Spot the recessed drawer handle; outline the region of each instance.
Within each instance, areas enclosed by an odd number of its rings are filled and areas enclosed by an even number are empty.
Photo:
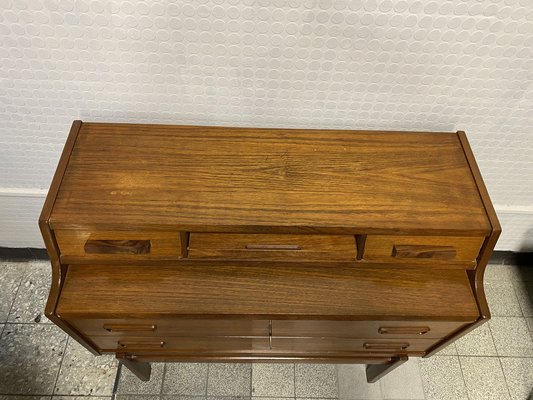
[[[151,243],[150,240],[88,240],[85,244],[84,249],[87,254],[150,254]]]
[[[425,258],[449,260],[456,258],[456,249],[452,246],[443,246],[421,245],[393,245],[392,255],[393,257],[402,258]]]
[[[424,335],[430,331],[430,327],[380,327],[378,330],[379,333],[385,335],[390,334],[399,335],[397,334],[420,335]]]
[[[290,251],[301,250],[301,247],[298,245],[278,245],[270,244],[272,245],[266,244],[248,244],[244,247],[249,250],[288,250]]]
[[[104,324],[103,327],[106,330],[110,332],[147,332],[149,331],[154,332],[158,327],[154,324]]]
[[[118,341],[118,346],[121,348],[160,348],[164,347],[165,342],[163,341]]]
[[[409,347],[409,343],[364,343],[363,346],[365,349],[374,350],[404,350],[408,348]]]

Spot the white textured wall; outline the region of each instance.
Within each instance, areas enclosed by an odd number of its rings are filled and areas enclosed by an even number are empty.
[[[36,227],[37,216],[72,120],[80,118],[89,121],[125,121],[254,126],[436,130],[466,130],[505,230],[498,249],[517,250],[533,247],[533,116],[533,0],[479,1],[329,1],[262,0],[173,2],[169,1],[1,0],[0,5],[0,246],[42,246]]]

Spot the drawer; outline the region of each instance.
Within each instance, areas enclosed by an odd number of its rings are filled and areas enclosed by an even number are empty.
[[[351,235],[284,235],[262,234],[237,234],[215,233],[190,233],[188,257],[195,259],[219,259],[274,260],[287,261],[291,260],[328,261],[350,261],[356,259],[356,246],[355,237]]]
[[[103,336],[92,336],[88,338],[103,352],[113,352],[120,350],[137,354],[145,352],[155,353],[159,352],[190,353],[194,355],[199,355],[206,352],[211,354],[220,353],[246,353],[266,351],[270,351],[270,342],[268,337],[181,337],[163,336],[151,337],[153,338],[130,336],[119,337]]]
[[[464,237],[442,236],[420,236],[368,235],[366,239],[363,259],[368,260],[388,260],[396,263],[429,262],[437,262],[441,263],[454,262],[475,262],[484,241],[484,237]]]
[[[394,355],[411,352],[425,352],[438,342],[434,339],[419,339],[405,340],[399,339],[391,340],[367,338],[358,339],[348,338],[335,338],[331,337],[327,338],[290,338],[278,337],[272,336],[272,352],[305,353],[318,353],[331,352],[335,353],[352,352],[379,353]]]
[[[382,339],[411,338],[415,339],[422,338],[441,338],[449,335],[466,325],[464,322],[445,321],[331,321],[309,320],[272,320],[272,336],[297,337],[326,337],[349,338],[375,338]]]
[[[138,336],[149,337],[170,336],[193,337],[224,336],[269,336],[269,320],[234,320],[226,319],[222,320],[206,319],[169,319],[76,319],[67,321],[85,335],[94,336]]]
[[[180,232],[132,231],[98,231],[56,230],[55,235],[61,254],[61,261],[67,263],[78,263],[100,261],[104,262],[115,261],[126,262],[130,261],[163,260],[167,259],[174,260],[181,258]]]

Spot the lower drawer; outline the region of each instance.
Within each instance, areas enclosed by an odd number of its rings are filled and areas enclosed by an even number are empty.
[[[466,325],[464,322],[451,321],[331,321],[309,320],[274,320],[272,323],[272,336],[304,337],[327,337],[350,338],[378,338],[382,339],[397,338],[441,338],[447,336]]]
[[[121,336],[128,335],[148,337],[172,336],[191,337],[228,336],[268,336],[269,332],[269,320],[235,320],[227,319],[223,320],[209,319],[172,319],[79,319],[69,320],[68,322],[84,334],[91,336]]]
[[[367,338],[369,339],[337,338],[296,338],[292,337],[288,338],[272,337],[272,352],[305,353],[325,353],[329,352],[336,353],[362,352],[370,354],[380,353],[393,355],[411,352],[424,352],[437,343],[437,340],[427,339],[406,339],[386,340]]]
[[[145,337],[125,336],[121,337],[101,336],[93,336],[88,338],[103,352],[110,352],[123,351],[138,354],[145,352],[157,353],[172,352],[196,354],[197,355],[204,353],[214,354],[223,353],[244,353],[270,351],[270,342],[268,337],[172,337],[168,336],[152,337]]]

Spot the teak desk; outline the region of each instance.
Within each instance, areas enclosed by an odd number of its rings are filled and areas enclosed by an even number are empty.
[[[141,379],[150,379],[150,361],[273,361],[367,363],[367,378],[372,383],[412,356],[429,356],[489,319],[490,315],[483,289],[483,271],[501,230],[464,132],[451,133],[270,129],[95,123],[74,122],[40,218],[40,226],[52,263],[52,284],[45,315],[94,354],[112,353]]]

